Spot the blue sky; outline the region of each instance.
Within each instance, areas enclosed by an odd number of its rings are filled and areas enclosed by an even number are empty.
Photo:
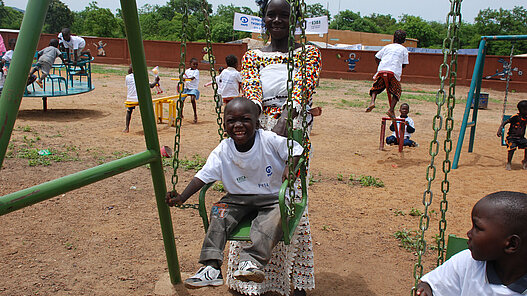
[[[450,8],[450,2],[447,0],[400,0],[396,1],[376,0],[361,1],[343,0],[330,0],[324,1],[306,0],[307,4],[321,3],[325,8],[328,4],[331,15],[337,14],[339,10],[344,10],[349,9],[355,12],[360,12],[362,16],[369,15],[372,13],[385,14],[390,14],[395,17],[399,17],[403,14],[407,14],[420,16],[426,20],[444,22],[447,14]],[[463,20],[469,22],[473,22],[474,18],[481,9],[490,8],[496,9],[498,8],[511,9],[515,6],[525,6],[525,0],[464,0],[462,3],[462,12]],[[256,6],[252,0],[236,0],[232,1],[226,0],[209,0],[214,9],[220,4],[228,4],[232,3],[236,6],[249,6],[251,9],[256,10]],[[72,10],[77,11],[82,10],[87,6],[90,1],[86,0],[61,0]],[[97,0],[98,6],[102,7],[109,8],[113,11],[120,7],[120,1],[116,0]],[[25,9],[28,0],[4,0],[5,5]],[[147,3],[164,5],[168,0],[137,0],[138,8]]]

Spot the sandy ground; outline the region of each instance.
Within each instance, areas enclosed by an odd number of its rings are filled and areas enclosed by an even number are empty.
[[[433,99],[438,86],[404,84],[403,101],[409,102],[417,130],[413,138],[421,145],[416,148],[406,148],[402,154],[389,145],[383,152],[378,150],[380,120],[386,108],[385,97],[381,97],[377,110],[364,114],[371,82],[322,79],[315,97],[316,105],[323,106],[323,116],[316,118],[312,134],[314,152],[310,193],[310,216],[315,249],[316,288],[307,295],[407,295],[413,283],[412,269],[417,257],[412,252],[400,247],[394,232],[417,229],[419,218],[408,214],[413,209],[423,211],[422,196],[426,186],[425,171],[430,159],[428,146],[432,136],[432,118],[436,111]],[[155,284],[167,269],[149,169],[141,167],[136,169],[0,217],[0,295],[153,295]],[[123,134],[125,110],[123,104],[126,93],[124,75],[105,70],[94,76],[95,91],[83,95],[49,99],[49,111],[42,112],[40,99],[28,98],[23,100],[11,139],[10,158],[5,159],[0,175],[0,194],[6,194],[144,150],[145,146],[138,109],[133,115],[130,134]],[[463,151],[459,168],[449,175],[450,184],[447,232],[463,236],[470,227],[470,211],[475,202],[486,194],[500,190],[525,191],[525,184],[512,180],[526,180],[527,172],[521,169],[522,152],[515,155],[512,171],[505,171],[506,151],[495,134],[500,123],[503,92],[490,91],[489,109],[480,111],[474,154]],[[193,124],[190,104],[185,106],[181,142],[181,157],[191,159],[195,154],[205,158],[218,143],[217,128],[210,88],[201,88],[203,97],[198,101],[199,123]],[[197,261],[204,230],[196,210],[172,209],[172,216],[182,272],[193,273],[199,266]],[[22,158],[24,149],[52,149],[60,162],[51,161],[50,165],[30,166],[28,158]],[[437,233],[439,188],[442,177],[441,166],[444,153],[435,160],[439,167],[433,189],[435,195],[430,229],[427,233],[428,239]],[[374,176],[385,184],[382,188],[364,187],[348,181],[350,174]],[[224,286],[215,289],[181,290],[179,295],[235,295]],[[157,127],[161,145],[173,146],[175,129],[160,123]],[[175,85],[167,76],[175,76],[174,69],[163,68],[162,83],[168,93],[174,93]],[[460,101],[455,112],[455,139],[458,134],[464,103]],[[181,170],[179,189],[183,189],[195,172]],[[515,105],[525,94],[511,93],[509,113],[515,113]],[[435,264],[434,250],[425,255],[426,271]],[[463,100],[469,89],[460,86],[456,92]],[[209,201],[220,199],[221,192],[211,191]],[[170,184],[171,168],[166,166],[166,183]],[[202,72],[201,86],[209,80],[207,72]],[[124,72],[124,67],[110,67]]]

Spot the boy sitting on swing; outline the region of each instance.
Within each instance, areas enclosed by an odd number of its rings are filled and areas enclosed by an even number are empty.
[[[261,268],[269,262],[273,248],[282,237],[281,219],[278,196],[282,181],[287,178],[288,168],[286,164],[288,156],[287,138],[279,136],[273,132],[258,129],[259,107],[247,98],[238,97],[233,99],[226,106],[224,113],[224,126],[229,137],[221,142],[210,154],[205,165],[196,175],[181,194],[174,191],[167,193],[166,202],[171,206],[182,204],[206,184],[215,181],[222,181],[224,187],[228,193],[212,207],[209,227],[202,246],[199,262],[204,265],[195,275],[184,281],[186,288],[199,288],[207,286],[218,286],[224,284],[220,268],[223,261],[223,253],[228,236],[243,218],[256,211],[257,215],[252,222],[250,236],[252,244],[243,250],[240,266],[234,273],[235,278],[242,281],[264,282],[265,275]],[[303,151],[303,147],[294,141],[293,152],[295,167]]]
[[[518,192],[500,191],[486,196],[476,203],[472,211],[472,229],[468,231],[468,249],[453,256],[447,261],[421,278],[421,281],[417,287],[417,295],[424,296],[448,296],[452,295],[461,296],[492,296],[496,295],[505,296],[525,295],[527,291],[527,223],[527,194]]]
[[[506,139],[506,143],[508,148],[508,157],[506,166],[506,170],[511,170],[511,163],[514,153],[516,149],[524,149],[525,153],[524,159],[522,161],[522,166],[524,170],[527,170],[527,140],[525,137],[526,128],[527,124],[527,100],[523,100],[516,104],[519,112],[505,121],[503,121],[498,130],[497,134],[498,138],[502,136],[502,130],[506,124],[510,124]]]

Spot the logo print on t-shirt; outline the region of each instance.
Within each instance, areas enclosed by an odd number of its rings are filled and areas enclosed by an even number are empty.
[[[273,166],[268,165],[270,166],[267,166],[265,170],[266,170],[267,176],[268,177],[269,177],[273,174],[272,167]]]
[[[239,176],[241,177],[237,177],[236,180],[238,183],[241,183],[247,180],[247,177],[245,176]]]

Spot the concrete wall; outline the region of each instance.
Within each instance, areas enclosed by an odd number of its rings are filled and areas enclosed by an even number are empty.
[[[355,80],[371,80],[377,68],[374,57],[375,51],[350,51],[334,49],[321,49],[323,61],[322,77]],[[443,60],[442,54],[410,53],[410,64],[403,70],[402,83],[422,83],[439,85],[439,67]],[[180,42],[158,41],[144,41],[147,63],[149,67],[156,66],[177,67],[179,62]],[[107,38],[85,37],[89,49],[95,56],[97,51],[93,44],[101,40],[105,43],[106,56],[96,56],[94,63],[113,64],[129,64],[130,62],[127,44],[125,39]],[[225,67],[225,57],[230,54],[235,54],[240,60],[247,48],[246,44],[213,44],[213,50],[217,60],[217,67],[221,66]],[[461,85],[470,85],[471,78],[475,62],[476,56],[459,55],[458,60],[457,82]],[[527,58],[514,58],[513,66],[526,73],[520,77],[515,71],[510,83],[510,89],[520,92],[527,92]],[[508,60],[509,57],[487,56],[485,61],[484,76],[491,75],[503,69],[502,65],[498,61],[499,57]],[[187,62],[192,56],[202,60],[205,53],[202,49],[207,45],[204,43],[188,43],[187,48]],[[499,80],[483,80],[482,89],[505,90],[505,81]],[[358,60],[354,73],[348,70],[348,59],[353,52]],[[48,45],[50,39],[57,36],[49,34],[42,34],[38,48],[42,48]],[[6,43],[9,38],[16,38],[17,33],[1,33]],[[208,69],[208,64],[200,63],[198,68],[204,70]]]
[[[306,35],[307,41],[314,41],[325,42],[331,44],[360,44],[368,46],[383,46],[389,44],[393,42],[393,35],[372,33],[360,32],[345,30],[341,30],[329,29],[327,34],[323,34],[323,36],[312,34]],[[403,45],[407,47],[417,47],[418,40],[408,38]],[[262,40],[259,33],[253,33],[251,38],[255,39]]]
[[[374,56],[376,52],[372,51],[350,51],[334,49],[321,49],[323,60],[323,64],[322,77],[347,79],[352,80],[371,80],[376,71],[377,67]],[[439,67],[443,61],[443,54],[410,53],[409,59],[410,64],[403,69],[402,83],[422,83],[439,85]],[[458,58],[457,83],[460,85],[470,85],[475,62],[477,56],[460,55]],[[513,58],[513,67],[523,71],[523,75],[519,77],[518,72],[514,71],[510,83],[510,89],[522,92],[527,92],[527,58]],[[486,56],[483,74],[484,77],[496,73],[496,70],[503,71],[503,65],[497,61],[502,57],[508,61],[508,57],[498,56]],[[483,79],[482,84],[482,88],[501,90],[505,90],[506,82],[498,79],[487,80]],[[360,59],[356,64],[354,73],[349,71],[347,61],[350,57],[350,53],[355,53],[355,59]]]

